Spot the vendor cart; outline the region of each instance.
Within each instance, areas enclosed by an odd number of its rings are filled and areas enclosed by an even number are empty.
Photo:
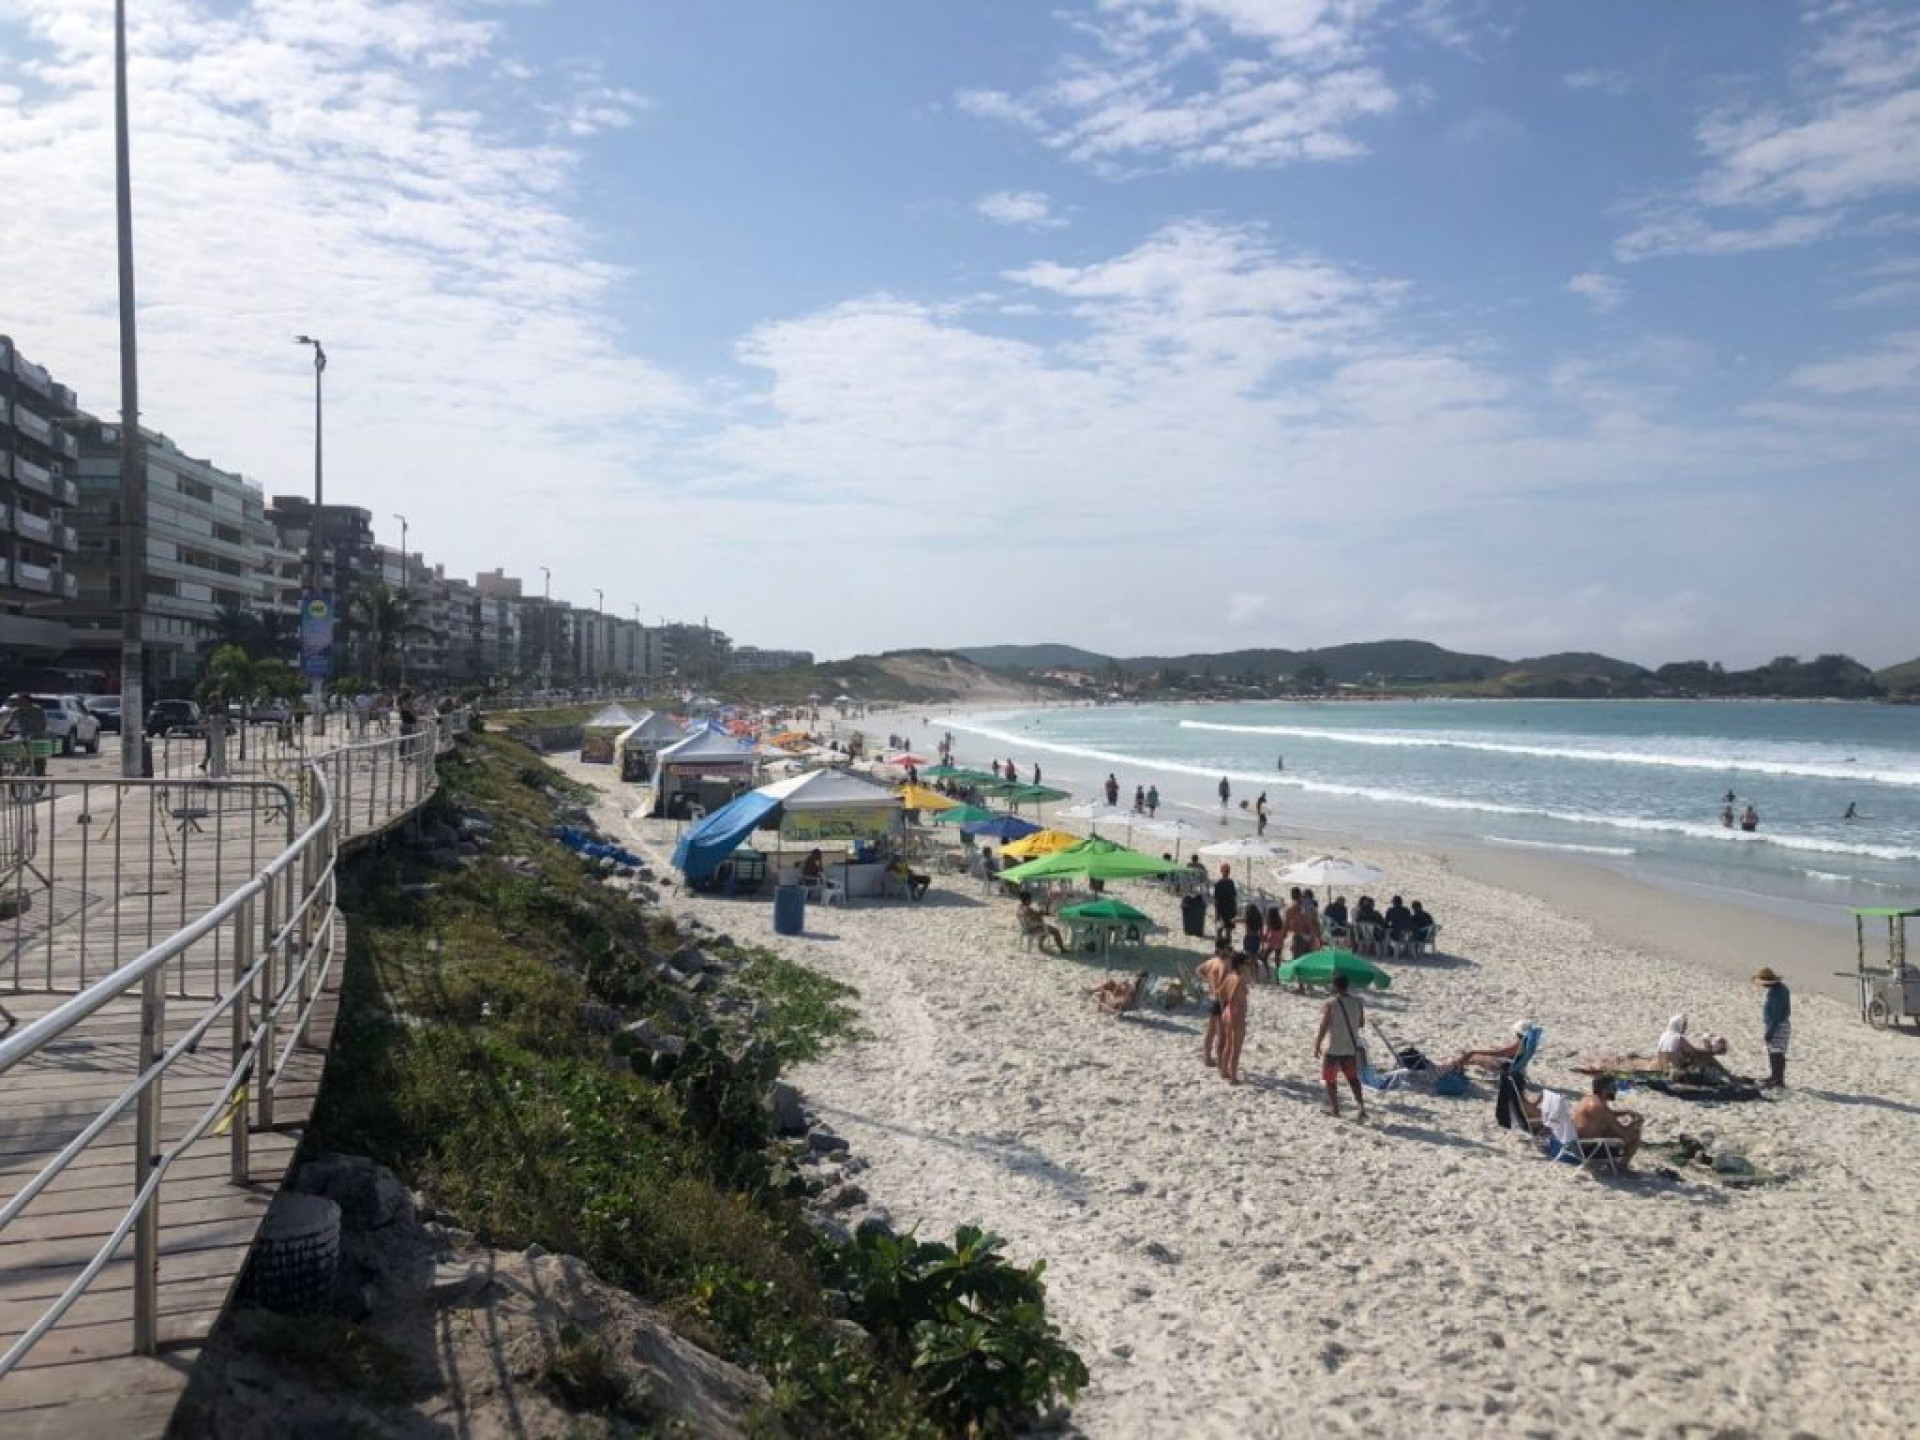
[[[1876,1029],[1910,1019],[1920,1028],[1920,968],[1909,963],[1905,926],[1909,919],[1920,918],[1920,907],[1872,907],[1856,909],[1857,959],[1862,1018]],[[1885,947],[1882,953],[1878,938],[1881,926],[1885,927]],[[1869,939],[1871,931],[1874,938],[1870,948]]]

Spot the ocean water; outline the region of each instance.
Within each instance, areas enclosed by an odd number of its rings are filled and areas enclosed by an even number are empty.
[[[1752,903],[1840,913],[1853,906],[1920,901],[1920,707],[1795,702],[1411,701],[1370,703],[1296,702],[1048,708],[945,717],[963,762],[1010,756],[1086,794],[1112,771],[1130,798],[1135,785],[1157,784],[1172,812],[1221,819],[1216,786],[1224,775],[1234,790],[1228,818],[1240,824],[1239,802],[1267,793],[1276,829],[1310,842],[1317,832],[1350,833],[1408,843],[1466,843],[1542,850],[1611,865],[1669,885],[1706,887]],[[1761,827],[1750,835],[1719,823],[1727,792],[1759,811]],[[1851,802],[1860,818],[1842,819]]]

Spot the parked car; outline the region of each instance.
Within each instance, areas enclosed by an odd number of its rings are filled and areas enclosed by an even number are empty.
[[[280,700],[267,700],[258,702],[251,707],[246,717],[253,724],[280,724],[292,719],[293,711],[287,702]]]
[[[116,695],[97,695],[84,698],[84,703],[87,710],[96,717],[103,733],[122,733],[122,699]]]
[[[148,711],[145,728],[149,735],[164,737],[170,735],[197,737],[204,733],[203,719],[200,707],[193,701],[176,699],[158,701]]]
[[[76,750],[96,755],[100,748],[101,723],[86,707],[80,697],[72,695],[34,694],[32,698],[45,714],[47,738],[56,741],[60,754],[73,754]]]

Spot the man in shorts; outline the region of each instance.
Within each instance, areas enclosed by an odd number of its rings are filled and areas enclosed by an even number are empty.
[[[1315,1041],[1314,1054],[1321,1063],[1321,1076],[1327,1099],[1327,1113],[1337,1118],[1339,1114],[1338,1078],[1344,1074],[1352,1091],[1361,1121],[1366,1120],[1366,1110],[1359,1075],[1360,1038],[1365,1026],[1364,1005],[1349,994],[1349,981],[1345,974],[1336,973],[1332,981],[1333,995],[1324,1007]]]

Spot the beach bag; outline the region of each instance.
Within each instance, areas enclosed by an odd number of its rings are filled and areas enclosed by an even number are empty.
[[[1438,1076],[1433,1085],[1433,1093],[1438,1096],[1456,1098],[1468,1095],[1471,1091],[1471,1082],[1464,1071],[1450,1071]]]

